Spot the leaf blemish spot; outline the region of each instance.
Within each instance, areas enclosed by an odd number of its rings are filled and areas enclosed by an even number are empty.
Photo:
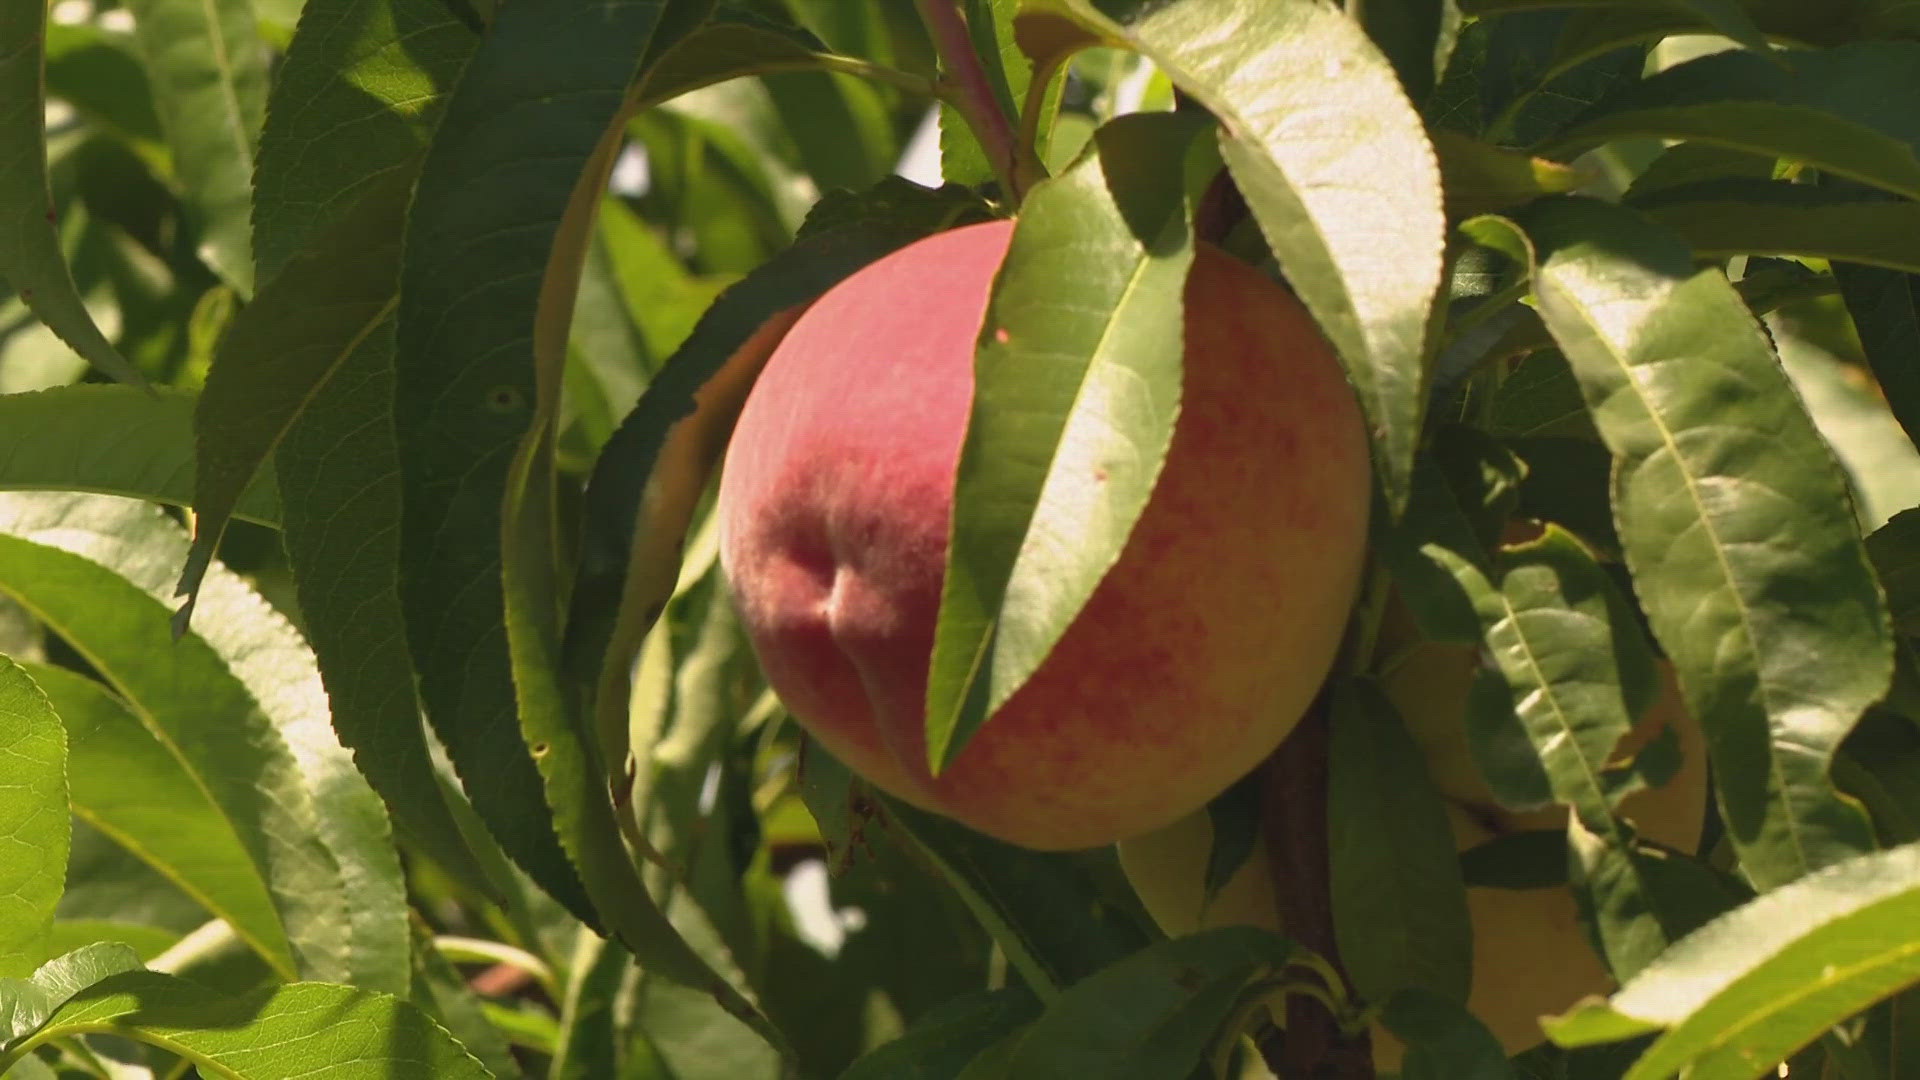
[[[1004,327],[1000,327],[995,330],[994,337],[997,343],[1004,345],[1010,341],[1010,332]]]
[[[510,386],[498,386],[488,392],[486,402],[489,410],[498,413],[517,412],[523,404],[524,396],[518,389]]]
[[[550,746],[544,742],[532,745],[531,750],[532,756],[537,759],[543,758],[549,752]]]

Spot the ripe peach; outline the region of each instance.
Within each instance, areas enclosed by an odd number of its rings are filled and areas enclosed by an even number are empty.
[[[1370,482],[1364,425],[1338,362],[1310,317],[1286,289],[1215,249],[1201,245],[1186,285],[1184,398],[1162,474],[1120,557],[1047,658],[936,778],[928,771],[923,730],[928,666],[951,524],[955,471],[972,399],[974,347],[1013,225],[1003,220],[938,234],[870,265],[821,297],[783,340],[748,397],[728,451],[719,497],[722,560],[765,675],[796,718],[833,754],[887,792],[1014,843],[1052,850],[1092,847],[1161,826],[1197,807],[1259,761],[1291,729],[1323,678],[1345,626],[1364,553]]]

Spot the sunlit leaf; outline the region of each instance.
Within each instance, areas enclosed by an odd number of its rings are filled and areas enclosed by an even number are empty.
[[[60,713],[69,731],[73,812],[150,865],[233,927],[235,933],[272,965],[285,969],[290,948],[262,874],[255,867],[227,818],[190,771],[141,722],[128,706],[100,683],[61,668],[35,666],[34,674]]]
[[[60,717],[32,677],[12,660],[0,655],[0,755],[8,763],[0,776],[0,978],[26,976],[47,959],[47,942],[66,873],[69,827],[67,808],[68,739]]]
[[[1372,428],[1378,468],[1394,511],[1404,504],[1425,402],[1424,361],[1428,312],[1442,277],[1443,220],[1439,171],[1424,130],[1390,65],[1357,24],[1335,7],[1256,0],[1182,0],[1153,6],[1137,22],[1119,26],[1088,0],[1032,0],[1022,9],[1025,34],[1058,36],[1057,24],[1065,20],[1095,41],[1139,50],[1220,120],[1221,151],[1290,284],[1310,309],[1344,361]]]
[[[1920,912],[1920,846],[1908,845],[1839,863],[1754,900],[1682,940],[1605,1003],[1586,1005],[1545,1024],[1551,1036],[1564,1045],[1585,1045],[1657,1029],[1666,1031],[1626,1074],[1625,1080],[1660,1080],[1681,1074],[1696,1080],[1745,1080],[1767,1065],[1782,1060],[1833,1025],[1920,980],[1920,951],[1912,931]]]
[[[321,1080],[385,1080],[400,1075],[430,1076],[450,1080],[483,1080],[490,1075],[469,1053],[415,1007],[389,995],[343,986],[307,982],[278,986],[237,998],[226,998],[189,981],[154,972],[132,971],[106,978],[71,996],[31,1034],[0,1051],[0,1069],[42,1042],[81,1032],[103,1031],[162,1046],[211,1073],[236,1080],[275,1080],[294,1075]]]
[[[1071,170],[1034,188],[1015,227],[980,329],[973,402],[959,459],[947,571],[928,678],[925,731],[929,767],[935,774],[952,762],[974,733],[1038,669],[1123,550],[1164,464],[1181,398],[1183,339],[1182,298],[1194,251],[1189,222],[1187,150],[1206,128],[1191,116],[1141,114],[1114,120],[1094,135],[1094,147]]]
[[[227,817],[272,894],[301,972],[341,981],[405,988],[407,963],[404,891],[384,812],[330,729],[318,672],[298,635],[236,576],[219,569],[209,575],[202,605],[205,622],[176,644],[160,619],[172,569],[185,554],[186,537],[173,523],[144,505],[100,496],[9,494],[0,500],[0,585],[77,648],[163,741]]]

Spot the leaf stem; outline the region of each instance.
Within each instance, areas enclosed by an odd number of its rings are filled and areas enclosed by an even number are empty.
[[[937,95],[955,107],[979,141],[1008,199],[1017,204],[1026,187],[1019,140],[989,81],[988,76],[974,48],[965,17],[960,8],[960,0],[914,0],[940,61],[943,82],[953,93]]]

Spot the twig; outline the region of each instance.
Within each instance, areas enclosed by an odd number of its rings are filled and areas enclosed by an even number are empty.
[[[914,0],[940,60],[944,81],[954,93],[940,96],[959,111],[978,140],[1007,197],[1016,202],[1024,192],[1018,140],[1013,125],[1003,109],[976,51],[958,0]]]

